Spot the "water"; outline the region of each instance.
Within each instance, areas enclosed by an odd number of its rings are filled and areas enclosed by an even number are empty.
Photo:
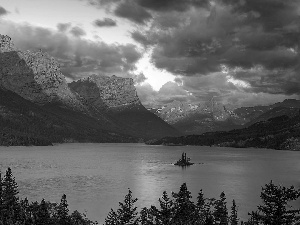
[[[170,195],[172,191],[177,192],[181,184],[185,181],[195,200],[200,189],[203,189],[205,197],[218,197],[223,190],[225,192],[230,208],[232,199],[236,200],[239,211],[239,216],[244,219],[248,218],[247,213],[255,209],[260,202],[259,194],[263,185],[273,180],[275,184],[300,186],[300,152],[280,151],[261,149],[243,149],[190,146],[148,146],[141,144],[64,144],[51,147],[0,147],[0,169],[3,173],[10,166],[19,186],[20,197],[27,197],[31,201],[40,201],[44,198],[50,201],[59,202],[62,194],[66,193],[70,210],[86,211],[89,218],[102,223],[110,209],[118,207],[118,202],[122,201],[130,188],[134,196],[138,198],[137,206],[141,207],[153,205],[157,205],[158,199],[165,189]],[[183,150],[195,165],[183,169],[172,164],[180,157]],[[295,203],[300,208],[300,202]]]

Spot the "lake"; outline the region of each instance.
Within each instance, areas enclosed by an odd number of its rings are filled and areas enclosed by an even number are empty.
[[[149,146],[142,144],[63,144],[50,147],[0,147],[0,168],[3,175],[7,167],[11,168],[18,184],[21,198],[27,197],[31,201],[41,201],[43,197],[47,200],[59,202],[62,195],[66,193],[70,210],[86,211],[89,218],[102,223],[111,208],[117,209],[119,201],[123,201],[124,197],[128,192],[128,187],[132,190],[133,196],[138,198],[137,207],[156,205],[164,190],[170,195],[172,191],[178,192],[181,184],[185,182],[195,200],[200,189],[204,192],[205,197],[218,197],[223,190],[226,194],[229,210],[233,198],[237,202],[239,216],[244,219],[248,218],[247,213],[255,209],[260,202],[261,187],[272,180],[277,184],[288,186],[293,185],[299,188],[300,184],[300,152],[268,150],[264,149],[244,149],[189,146]],[[183,169],[173,165],[181,156],[183,150],[195,165]],[[295,204],[300,208],[300,201]]]

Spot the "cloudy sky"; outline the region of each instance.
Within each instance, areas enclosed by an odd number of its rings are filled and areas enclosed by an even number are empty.
[[[269,104],[289,98],[300,99],[300,0],[0,0],[0,33],[11,36],[17,47],[23,50],[32,50],[43,49],[55,57],[61,64],[62,71],[69,82],[94,74],[133,77],[140,98],[147,107],[165,104],[175,100],[196,103],[215,98],[223,103],[238,106],[248,106],[260,104]]]

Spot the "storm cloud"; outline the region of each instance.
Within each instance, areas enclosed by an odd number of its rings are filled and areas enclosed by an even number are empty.
[[[117,26],[117,25],[116,21],[110,18],[105,18],[101,20],[99,19],[98,19],[93,22],[94,26],[99,27],[112,27]]]
[[[134,1],[130,0],[125,0],[118,5],[114,12],[117,16],[128,19],[136,23],[140,24],[144,24],[144,23],[152,18],[152,15],[144,8],[139,5]]]
[[[124,76],[134,69],[136,61],[140,58],[141,55],[134,44],[125,45],[115,44],[110,45],[103,42],[97,42],[85,40],[78,37],[74,38],[66,33],[40,27],[32,26],[28,24],[18,24],[1,20],[0,27],[1,33],[10,36],[14,42],[16,47],[22,50],[31,50],[35,51],[41,49],[47,52],[54,57],[60,62],[63,74],[71,79],[78,79],[93,74],[103,74],[110,75],[115,74],[120,76]]]
[[[57,29],[61,32],[66,32],[67,30],[71,28],[72,24],[70,23],[58,23],[57,25]]]
[[[225,65],[228,76],[251,85],[247,92],[259,93],[278,94],[290,96],[300,94],[300,81],[299,77],[300,57],[299,53],[300,39],[300,0],[294,0],[281,1],[277,0],[245,0],[241,1],[231,0],[214,1],[210,3],[195,5],[195,1],[184,1],[190,6],[168,6],[168,0],[160,4],[155,1],[141,1],[137,4],[163,13],[157,13],[152,22],[150,28],[140,29],[131,33],[132,38],[146,48],[153,48],[152,61],[156,67],[167,70],[175,75],[186,77],[192,80],[196,77],[209,76],[222,71]],[[170,19],[174,16],[176,12],[177,23],[173,23]]]
[[[87,2],[91,6],[105,11],[107,18],[95,20],[97,17],[90,21],[96,27],[116,27],[116,20],[109,19],[117,17],[125,19],[122,23],[126,24],[126,28],[132,27],[128,33],[136,45],[132,44],[123,45],[117,44],[109,45],[101,41],[95,42],[84,40],[85,32],[78,24],[62,23],[57,25],[58,31],[27,25],[10,24],[4,21],[0,22],[0,30],[6,26],[12,26],[8,29],[18,46],[27,49],[35,49],[42,48],[58,58],[62,65],[63,72],[71,78],[75,79],[95,73],[134,77],[139,96],[143,102],[149,106],[153,104],[165,104],[174,100],[184,100],[192,103],[213,98],[217,98],[225,104],[245,105],[266,104],[290,98],[300,98],[300,0],[145,0],[79,0]],[[170,82],[164,85],[160,91],[155,91],[147,82],[146,78],[142,73],[134,74],[135,65],[142,56],[140,49],[151,53],[151,63],[158,69],[169,72],[176,77],[175,82]]]
[[[70,31],[70,32],[73,36],[78,37],[85,36],[86,34],[86,32],[81,27],[77,26],[73,27],[72,27]]]

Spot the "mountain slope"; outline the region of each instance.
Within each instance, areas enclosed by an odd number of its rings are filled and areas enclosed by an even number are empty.
[[[42,51],[34,52],[27,51],[23,52],[15,48],[11,39],[7,36],[0,35],[0,87],[1,93],[0,106],[2,110],[0,114],[2,126],[0,130],[3,134],[0,138],[1,144],[29,144],[71,141],[90,142],[137,142],[140,138],[147,139],[178,135],[178,131],[145,109],[138,98],[132,79],[118,78],[120,77],[93,76],[68,85],[57,61]],[[7,99],[11,101],[18,104],[11,104]],[[26,136],[30,139],[26,141]]]
[[[15,48],[13,43],[10,38],[11,37],[0,35],[0,87],[10,90],[30,101],[41,105],[52,102],[59,102],[72,109],[82,111],[86,111],[85,107],[80,100],[78,96],[69,89],[65,78],[61,72],[58,62],[48,54],[41,51],[35,52],[31,52],[29,51],[23,52]]]
[[[114,76],[110,77],[104,76],[92,76],[87,78],[76,81],[69,84],[71,89],[87,100],[88,104],[93,106],[97,110],[104,111],[112,121],[115,121],[118,126],[122,127],[122,130],[131,135],[147,139],[168,136],[179,136],[180,134],[177,130],[149,111],[142,105],[137,95],[136,90],[133,84],[133,80],[129,78],[122,78]]]
[[[200,134],[211,131],[220,131],[233,129],[240,128],[242,123],[238,121],[233,112],[217,102],[212,99],[211,101],[207,102],[203,102],[195,105],[193,104],[184,103],[177,101],[175,101],[155,111],[155,114],[162,118],[165,121],[173,126],[180,131],[185,134]]]
[[[149,109],[180,131],[181,131],[185,134],[201,134],[206,132],[223,131],[228,131],[234,129],[238,129],[246,127],[260,121],[268,120],[269,118],[276,117],[283,115],[293,116],[297,114],[300,104],[300,100],[289,99],[282,102],[267,106],[242,107],[235,109],[229,109],[229,107],[217,102],[212,99],[211,101],[200,103],[196,105],[175,101],[159,109]]]
[[[270,119],[267,121],[262,121],[254,124],[246,128],[234,130],[226,132],[215,132],[205,133],[201,135],[192,135],[177,137],[168,137],[158,140],[154,140],[147,143],[150,144],[160,144],[171,145],[175,144],[190,145],[200,145],[213,146],[211,145],[226,147],[248,147],[267,148],[287,150],[300,150],[300,114],[290,118],[286,115]]]
[[[71,142],[135,142],[136,139],[124,134],[111,130],[107,130],[103,129],[102,121],[99,121],[94,118],[79,112],[65,108],[63,108],[56,104],[49,104],[42,106],[33,103],[8,90],[0,89],[0,145],[48,145],[52,143]]]

